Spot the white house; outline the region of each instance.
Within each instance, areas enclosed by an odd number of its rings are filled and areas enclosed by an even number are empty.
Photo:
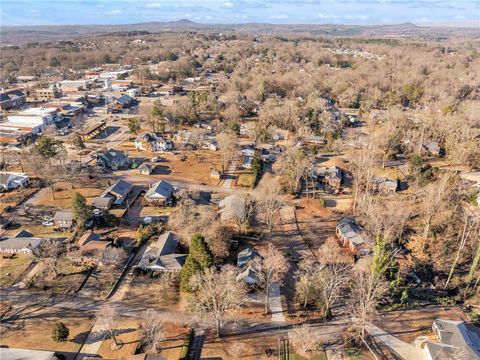
[[[137,136],[135,140],[135,147],[137,150],[158,151],[167,151],[173,149],[173,145],[171,141],[166,140],[161,136],[151,132],[147,132]]]
[[[15,189],[16,188],[28,186],[29,178],[27,175],[21,173],[5,172],[0,172],[0,189],[7,190]]]
[[[36,129],[35,133],[40,132],[47,126],[53,124],[56,118],[57,114],[57,110],[54,108],[29,108],[18,113],[14,115],[8,116],[8,124],[15,125],[21,127],[26,127]]]

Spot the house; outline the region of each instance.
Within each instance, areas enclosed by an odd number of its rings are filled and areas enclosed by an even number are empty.
[[[122,95],[122,96],[116,99],[111,103],[109,107],[120,110],[122,109],[131,107],[133,104],[134,100],[135,99],[128,95]]]
[[[61,210],[63,211],[59,211],[55,212],[53,219],[55,226],[59,228],[71,228],[73,225],[74,219],[72,211],[68,210]]]
[[[427,341],[422,345],[427,353],[427,359],[431,360],[438,359],[480,359],[480,329],[474,325],[459,321],[436,319],[433,323],[432,327],[438,342]],[[464,356],[457,357],[460,353]]]
[[[84,260],[87,258],[91,260],[96,258],[100,258],[108,247],[112,245],[110,241],[102,240],[100,235],[92,231],[88,231],[81,236],[77,243],[79,247],[79,251],[77,253],[79,259]],[[75,254],[75,252],[72,253]]]
[[[97,164],[107,169],[114,170],[124,169],[128,168],[129,164],[129,160],[126,152],[124,152],[113,150],[108,150],[104,153],[98,155],[97,160]]]
[[[117,205],[122,205],[125,201],[132,190],[133,189],[133,185],[123,180],[119,180],[105,190],[100,197],[105,198],[113,198],[112,204]]]
[[[173,186],[165,180],[161,180],[153,185],[145,194],[144,198],[148,203],[161,206],[166,206],[172,201],[174,190]]]
[[[8,91],[4,91],[0,92],[0,110],[7,110],[20,107],[26,104],[26,95],[22,92],[19,90],[12,90]]]
[[[259,283],[259,280],[258,275],[256,271],[250,267],[247,267],[239,273],[236,277],[237,282],[238,281],[242,280],[248,285],[255,285]]]
[[[186,254],[174,254],[178,246],[178,238],[171,232],[167,232],[160,235],[157,240],[147,247],[136,268],[145,271],[171,271],[176,272],[181,270],[187,256]]]
[[[138,150],[146,150],[155,152],[156,151],[167,151],[173,149],[173,145],[171,141],[166,140],[161,136],[151,132],[147,132],[137,136],[135,140],[135,148]]]
[[[60,85],[62,92],[75,92],[89,90],[91,86],[92,82],[92,80],[64,80],[60,82]]]
[[[26,175],[21,173],[5,172],[0,172],[0,191],[2,190],[6,191],[21,187],[25,187],[28,186],[29,182],[29,177]]]
[[[372,252],[369,247],[369,244],[365,238],[361,235],[360,229],[353,219],[349,218],[344,218],[337,221],[336,230],[336,235],[340,242],[342,246],[348,247],[354,254],[363,255],[367,255]]]
[[[252,164],[253,158],[252,156],[243,156],[242,163],[241,167],[244,169],[250,169],[252,168]]]
[[[249,247],[247,247],[247,248],[239,252],[237,256],[237,267],[242,268],[246,267],[248,264],[250,262],[256,258],[260,257],[259,253],[253,249]]]
[[[14,236],[12,237],[8,237],[0,240],[0,252],[3,253],[18,254],[22,254],[31,255],[33,252],[40,244],[45,238],[41,238],[30,236],[20,237]]]
[[[235,220],[245,212],[245,204],[242,198],[236,195],[230,195],[221,200],[218,204],[219,208],[220,217],[222,221],[228,221]]]
[[[372,178],[372,187],[374,191],[386,193],[394,193],[398,190],[399,186],[399,182],[398,179],[392,180],[385,177],[377,176],[376,176]]]
[[[94,198],[94,199],[92,203],[93,207],[97,209],[107,210],[110,209],[113,203],[114,199],[113,197],[102,197],[101,196]]]
[[[154,172],[155,166],[156,165],[148,164],[143,163],[138,169],[139,173],[143,175],[150,175]]]
[[[332,187],[337,190],[341,187],[342,180],[343,178],[341,169],[335,166],[329,167],[317,167],[312,170],[312,177],[321,183],[326,184]]]
[[[305,140],[308,144],[317,145],[324,145],[326,142],[326,140],[324,136],[314,135],[313,135],[306,137]]]

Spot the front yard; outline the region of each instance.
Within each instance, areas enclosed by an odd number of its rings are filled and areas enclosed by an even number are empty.
[[[21,276],[31,263],[31,257],[24,255],[15,255],[10,258],[10,256],[5,254],[0,256],[0,287],[7,287],[13,285],[17,279]]]

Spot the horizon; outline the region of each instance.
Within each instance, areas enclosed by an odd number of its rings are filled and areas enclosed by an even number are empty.
[[[2,0],[0,7],[0,23],[2,27],[17,26],[70,26],[93,25],[130,25],[153,22],[171,22],[186,20],[205,25],[236,25],[254,23],[277,25],[394,25],[409,23],[422,26],[480,27],[480,2],[476,0],[464,0],[453,3],[443,0],[370,0],[318,1],[268,0],[264,1],[250,0],[206,0],[201,3],[194,0],[146,0],[142,1],[124,0],[117,1],[107,0]]]

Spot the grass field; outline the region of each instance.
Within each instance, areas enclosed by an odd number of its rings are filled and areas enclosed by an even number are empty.
[[[13,321],[12,326],[8,326],[2,327],[1,340],[2,345],[19,348],[56,351],[65,354],[68,360],[73,359],[75,354],[79,349],[93,324],[94,318],[93,314],[88,312],[71,309],[48,307],[49,308],[30,307],[19,313],[18,318]],[[52,326],[58,321],[62,321],[69,328],[70,333],[67,341],[59,343],[54,342],[51,335]]]
[[[256,180],[254,173],[243,173],[241,174],[240,174],[237,180],[237,186],[244,187],[248,187],[253,188],[255,184],[255,180]]]
[[[25,270],[31,262],[31,257],[24,255],[17,255],[11,259],[0,257],[0,287],[12,286],[15,281]]]

